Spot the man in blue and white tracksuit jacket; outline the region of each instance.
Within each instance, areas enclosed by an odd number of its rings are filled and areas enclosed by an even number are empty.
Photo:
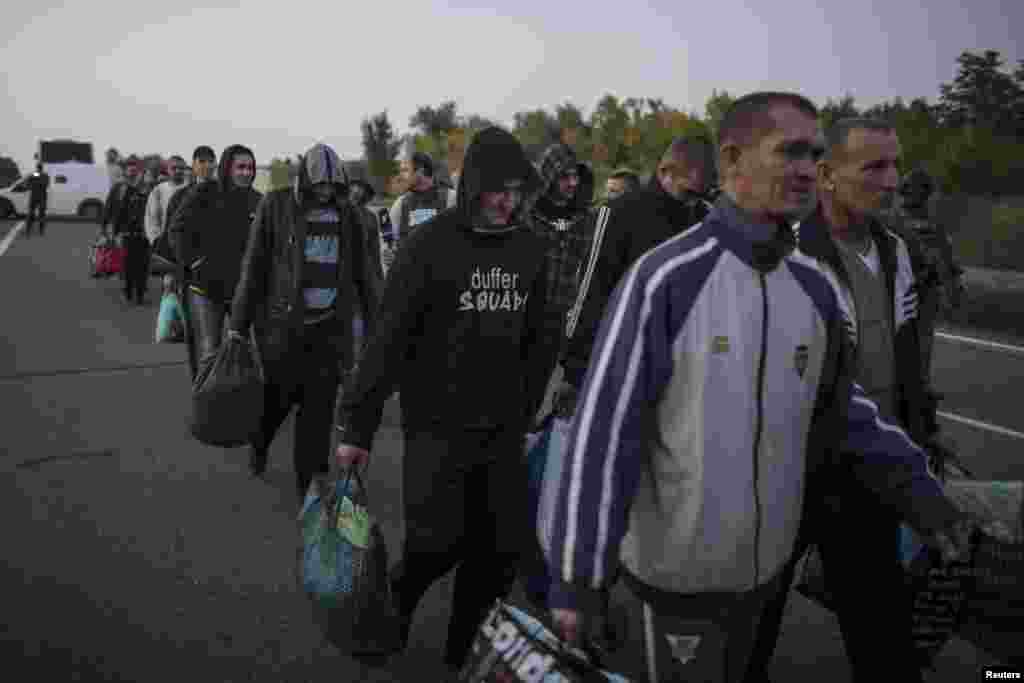
[[[927,470],[924,456],[901,429],[879,418],[877,409],[852,380],[851,350],[837,294],[816,261],[795,251],[791,227],[756,224],[725,194],[703,222],[645,254],[626,274],[609,302],[577,407],[546,554],[554,581],[548,607],[588,612],[620,561],[624,580],[644,603],[647,632],[659,631],[675,649],[686,629],[670,618],[708,616],[724,634],[730,681],[745,666],[763,603],[784,588],[779,578],[794,549],[805,506],[805,488],[818,493],[837,467],[850,468],[866,488],[926,535],[952,528],[962,517]],[[724,620],[714,617],[727,605],[747,607]]]

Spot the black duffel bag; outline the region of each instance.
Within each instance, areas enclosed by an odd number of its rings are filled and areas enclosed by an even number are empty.
[[[264,409],[264,370],[254,338],[249,339],[227,336],[211,361],[200,368],[193,384],[190,431],[197,440],[208,445],[227,448],[239,447],[250,443],[259,432]]]

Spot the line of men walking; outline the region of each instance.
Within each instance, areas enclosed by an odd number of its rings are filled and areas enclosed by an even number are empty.
[[[927,291],[915,276],[905,242],[876,221],[896,188],[899,151],[892,129],[873,122],[844,122],[823,142],[815,105],[795,93],[756,93],[737,100],[723,120],[717,149],[697,140],[674,141],[647,188],[612,201],[592,286],[580,307],[580,333],[567,345],[564,332],[592,222],[576,220],[574,197],[585,174],[566,147],[554,147],[535,170],[512,135],[495,128],[478,133],[467,151],[455,207],[420,225],[402,242],[385,284],[375,331],[339,408],[337,460],[345,466],[369,461],[384,401],[399,389],[406,445],[403,476],[407,538],[392,580],[406,636],[419,600],[433,581],[458,566],[445,661],[453,673],[461,667],[477,625],[495,598],[508,595],[534,529],[524,527],[524,434],[535,422],[557,359],[566,371],[554,401],[560,414],[574,416],[551,542],[544,548],[552,581],[539,599],[564,639],[579,641],[589,617],[600,613],[612,581],[620,576],[644,604],[649,680],[686,680],[693,672],[672,652],[680,637],[702,637],[696,660],[712,663],[717,681],[763,680],[796,563],[811,543],[821,546],[828,580],[842,597],[838,610],[856,681],[877,677],[881,665],[919,680],[894,534],[904,520],[951,558],[964,551],[970,526],[928,469],[936,422],[921,364],[900,362],[918,353],[916,300]],[[867,567],[878,588],[879,600],[866,600],[853,567]],[[723,194],[710,206],[702,196],[717,161]]]
[[[898,187],[899,142],[890,126],[869,120],[842,121],[823,136],[814,105],[797,94],[766,92],[739,98],[722,120],[717,148],[705,139],[678,138],[666,150],[648,185],[609,201],[586,297],[579,297],[582,268],[594,246],[593,174],[566,145],[553,145],[534,167],[513,135],[495,126],[476,134],[466,153],[456,193],[435,184],[430,157],[408,159],[413,188],[391,212],[396,244],[384,278],[380,227],[332,148],[318,143],[305,153],[293,186],[262,195],[251,188],[256,161],[250,149],[232,145],[221,156],[216,180],[160,191],[150,234],[168,234],[176,255],[178,288],[186,295],[193,377],[203,370],[225,339],[254,339],[266,367],[266,414],[248,462],[254,476],[264,474],[270,445],[287,415],[298,405],[293,451],[297,496],[330,467],[332,423],[337,426],[335,460],[344,467],[368,463],[385,402],[397,391],[402,404],[404,545],[391,579],[406,640],[418,604],[430,585],[458,566],[444,661],[455,676],[488,609],[543,557],[548,578],[526,588],[529,599],[547,609],[559,635],[576,643],[590,632],[586,622],[606,612],[610,587],[620,577],[643,603],[649,679],[682,681],[693,673],[672,650],[679,637],[701,637],[696,660],[713,663],[716,681],[763,681],[797,562],[812,543],[821,549],[856,681],[878,677],[882,665],[919,681],[895,541],[899,523],[907,522],[950,558],[964,551],[970,527],[928,470],[928,455],[939,455],[934,395],[922,362],[918,303],[931,293],[910,237],[887,229],[884,208]],[[551,539],[538,552],[526,494],[525,437],[548,405],[573,422]],[[108,222],[127,237],[142,214],[130,180]],[[870,574],[880,598],[867,602],[852,567]],[[708,202],[715,171],[722,176],[722,196]],[[126,280],[126,297],[141,295],[134,275]],[[192,163],[211,161],[201,147]]]

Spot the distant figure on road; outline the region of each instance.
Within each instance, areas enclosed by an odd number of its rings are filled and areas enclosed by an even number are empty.
[[[351,389],[342,395],[338,419],[340,432],[337,458],[341,466],[368,460],[384,404],[396,390],[400,390],[405,446],[402,474],[406,536],[402,557],[391,577],[405,640],[418,604],[430,586],[458,565],[444,661],[453,674],[461,669],[477,629],[496,599],[507,595],[514,583],[519,561],[532,530],[527,522],[527,472],[523,454],[525,433],[545,391],[546,241],[523,226],[520,206],[523,192],[537,186],[536,173],[516,138],[502,129],[488,128],[477,134],[466,152],[457,208],[427,221],[406,237],[385,284],[379,319],[381,326],[372,337]]]
[[[221,343],[224,324],[238,281],[251,223],[262,195],[252,188],[255,171],[255,159],[251,149],[241,145],[232,145],[225,150],[221,158],[217,182],[201,183],[190,190],[174,213],[169,227],[177,253],[177,261],[184,272],[184,286],[192,338],[190,342],[195,344],[198,370],[215,356]]]
[[[141,181],[143,170],[141,161],[129,160],[125,165],[125,179],[114,186],[108,194],[101,229],[105,233],[109,227],[112,234],[119,238],[125,250],[125,258],[122,278],[124,286],[123,296],[126,303],[144,304],[149,274],[149,245],[144,232],[144,216],[148,196]]]
[[[29,178],[27,182],[30,194],[28,210],[26,221],[25,233],[26,237],[31,236],[33,221],[38,220],[38,229],[40,237],[44,235],[47,209],[48,190],[50,183],[50,177],[43,169],[43,163],[38,163],[35,171]]]
[[[333,148],[317,143],[303,156],[295,186],[271,191],[260,204],[251,228],[241,274],[232,305],[231,335],[247,335],[251,324],[263,356],[267,377],[265,412],[259,437],[251,445],[249,465],[252,475],[262,477],[267,465],[268,451],[281,425],[297,404],[298,409],[294,430],[293,456],[297,497],[302,501],[315,475],[329,472],[333,413],[341,380],[353,364],[353,317],[356,310],[364,314],[368,333],[373,331],[379,284],[376,266],[368,262],[365,215],[348,201],[347,173]]]

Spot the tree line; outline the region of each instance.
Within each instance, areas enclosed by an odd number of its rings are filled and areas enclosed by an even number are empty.
[[[1024,59],[1011,72],[998,51],[989,50],[982,53],[964,52],[957,58],[958,72],[953,82],[941,84],[935,103],[921,97],[907,102],[900,97],[866,108],[859,107],[853,95],[827,100],[819,109],[823,127],[846,116],[870,116],[889,120],[898,130],[903,147],[905,168],[922,167],[932,174],[944,192],[997,196],[1024,193]],[[515,113],[510,130],[520,140],[533,160],[549,145],[559,141],[572,145],[580,158],[591,163],[599,178],[622,166],[644,175],[652,172],[669,141],[677,135],[701,135],[714,142],[719,121],[735,97],[728,90],[713,91],[702,112],[686,111],[669,105],[661,98],[603,96],[589,115],[569,101],[548,109],[537,109]],[[459,170],[464,152],[474,133],[493,123],[475,114],[461,114],[450,99],[436,106],[420,106],[408,122],[410,133],[398,135],[385,110],[361,121],[365,170],[380,189],[391,189],[401,149],[410,147],[429,153],[455,173]]]
[[[1024,59],[1012,71],[998,51],[990,50],[979,53],[964,51],[958,58],[955,80],[940,85],[937,99],[917,98],[908,102],[899,97],[865,108],[858,105],[853,94],[827,99],[819,111],[823,127],[846,116],[872,116],[890,121],[897,129],[903,146],[905,170],[919,166],[934,175],[943,193],[1000,196],[1024,194]],[[536,160],[547,146],[560,141],[571,145],[581,159],[591,164],[599,181],[618,168],[628,168],[642,175],[651,173],[671,139],[680,135],[701,135],[714,142],[719,122],[735,96],[727,90],[713,90],[702,112],[684,110],[666,103],[663,98],[619,97],[606,93],[588,114],[571,102],[516,113],[508,129],[521,141],[531,159]],[[450,175],[459,172],[467,145],[477,131],[495,123],[477,114],[459,112],[455,101],[447,100],[435,105],[421,105],[408,121],[408,132],[400,134],[384,110],[361,121],[362,159],[349,167],[355,175],[371,181],[381,193],[394,194],[404,189],[397,184],[398,160],[404,150],[413,149],[430,153]],[[287,184],[298,168],[294,159],[272,159],[270,185],[277,187]],[[156,169],[162,160],[159,154],[131,155]]]

